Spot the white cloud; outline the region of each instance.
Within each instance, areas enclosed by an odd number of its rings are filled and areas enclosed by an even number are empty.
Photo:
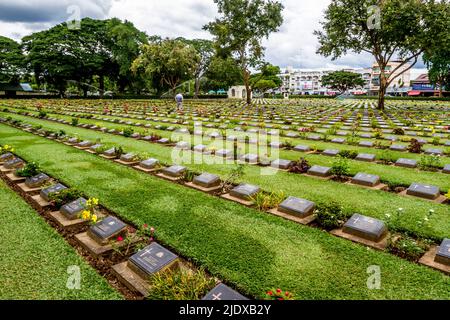
[[[4,13],[0,15],[0,29],[2,35],[18,39],[35,31],[41,30],[69,19],[67,8],[71,5],[78,5],[82,17],[104,18],[115,17],[133,22],[135,26],[150,35],[156,34],[165,37],[212,38],[202,27],[217,16],[217,9],[212,0],[59,0],[1,0],[0,9]],[[319,22],[322,18],[324,11],[332,0],[281,0],[285,7],[283,14],[284,18],[284,23],[279,32],[271,35],[269,39],[263,42],[266,48],[266,57],[269,62],[283,67],[288,66],[307,69],[328,69],[354,67],[369,67],[374,59],[369,55],[362,55],[350,54],[335,61],[316,54],[318,43],[313,31],[321,27]]]

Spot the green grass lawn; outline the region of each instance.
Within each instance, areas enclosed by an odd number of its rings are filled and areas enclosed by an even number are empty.
[[[76,149],[0,124],[0,143],[14,145],[19,155],[25,159],[39,162],[44,171],[66,183],[82,190],[88,195],[100,198],[101,203],[125,219],[139,225],[146,223],[156,228],[159,241],[201,266],[207,267],[210,272],[229,283],[247,295],[261,297],[265,291],[273,287],[279,287],[294,293],[297,299],[450,299],[450,278],[439,272],[409,262],[388,254],[371,250],[343,239],[336,238],[320,230],[296,224],[264,213],[141,173]],[[373,265],[380,266],[382,274],[382,290],[369,290],[366,285],[368,276],[367,268]]]
[[[0,232],[1,236],[0,257],[0,300],[45,300],[49,299],[58,300],[77,299],[81,300],[120,299],[121,295],[115,291],[112,287],[73,250],[57,232],[52,229],[27,203],[7,187],[4,182],[0,180]],[[71,290],[66,287],[69,275],[66,269],[70,266],[79,266],[81,274],[81,290]]]
[[[405,212],[404,217],[400,223],[401,228],[414,233],[438,239],[450,236],[450,209],[448,205],[437,204],[417,198],[408,198],[382,191],[369,190],[361,187],[348,185],[332,181],[325,181],[305,176],[282,172],[269,176],[261,175],[261,168],[248,165],[245,171],[246,173],[242,180],[246,182],[258,185],[267,191],[282,191],[289,196],[295,196],[313,201],[317,203],[326,203],[332,201],[340,203],[348,214],[358,213],[378,218],[384,219],[386,214],[394,214],[398,208],[404,208]],[[172,164],[172,149],[167,147],[133,139],[94,131],[27,117],[13,116],[33,124],[41,124],[47,129],[55,130],[64,129],[68,135],[77,135],[83,139],[94,141],[99,138],[104,144],[123,146],[126,152],[144,153],[150,157],[154,157],[165,163]],[[385,170],[396,171],[395,176],[401,179],[408,180],[408,185],[413,182],[432,183],[442,182],[448,184],[449,180],[448,174],[423,172],[418,173],[422,179],[415,177],[411,178],[407,174],[414,174],[415,170],[378,165],[371,165]],[[208,172],[218,174],[223,178],[228,175],[233,165],[227,164],[207,164],[203,163],[197,164],[193,163],[186,166],[198,172]],[[422,219],[431,208],[436,211],[435,215],[431,221],[429,229],[420,229],[417,222]],[[361,170],[367,173],[374,173],[369,170],[363,170],[365,163],[357,163],[352,169],[355,173]],[[431,174],[431,178],[424,178]]]

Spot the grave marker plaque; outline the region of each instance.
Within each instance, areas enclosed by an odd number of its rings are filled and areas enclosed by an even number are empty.
[[[199,176],[195,177],[193,181],[194,184],[204,188],[211,188],[219,186],[221,182],[220,178],[216,175],[211,174],[207,173],[204,173]]]
[[[278,210],[278,211],[289,214],[298,216],[302,218],[304,218],[311,215],[314,211],[315,205],[313,202],[303,199],[301,199],[293,197],[289,197],[283,202],[279,205]]]
[[[444,239],[440,246],[438,248],[435,259],[436,262],[449,266],[450,266],[450,239]]]
[[[121,161],[128,162],[133,162],[135,158],[135,154],[133,153],[128,153],[123,155],[122,155],[120,159]]]
[[[8,161],[4,163],[4,167],[7,169],[17,169],[21,168],[25,165],[24,161],[19,158],[15,158],[13,159]]]
[[[322,152],[323,155],[327,156],[331,156],[333,157],[338,155],[340,151],[339,150],[331,149],[327,149]]]
[[[6,162],[10,160],[14,159],[15,156],[11,153],[10,152],[0,155],[0,162]]]
[[[186,167],[181,166],[177,165],[175,165],[168,168],[163,169],[163,171],[164,175],[165,175],[176,178],[182,177],[186,170]]]
[[[437,155],[441,156],[443,155],[443,151],[441,149],[437,149],[431,148],[433,149],[429,149],[425,150],[425,154],[430,155]]]
[[[51,194],[56,194],[68,188],[59,183],[57,184],[52,186],[41,190],[40,195],[45,201],[49,202],[50,200],[50,198],[49,198]]]
[[[297,145],[294,149],[295,151],[304,152],[309,152],[311,150],[309,146],[301,145]]]
[[[78,218],[79,214],[85,209],[87,200],[83,198],[80,198],[72,202],[61,207],[60,211],[66,218],[70,220],[74,220]]]
[[[43,173],[41,173],[37,175],[32,177],[26,178],[25,183],[25,185],[29,188],[37,188],[43,185],[48,181],[50,180],[49,176]]]
[[[202,300],[233,301],[248,300],[248,299],[234,290],[225,285],[221,283],[209,292],[206,296],[202,298]]]
[[[317,176],[322,177],[329,177],[331,174],[331,168],[327,167],[314,165],[314,166],[309,169],[308,172],[309,175]]]
[[[129,259],[128,266],[141,277],[144,279],[148,279],[152,275],[163,271],[170,268],[176,264],[178,260],[178,256],[156,243],[153,243],[148,246],[134,255]]]
[[[403,145],[402,145],[395,144],[391,146],[390,149],[394,151],[406,151],[407,147]]]
[[[406,193],[409,195],[415,196],[427,199],[434,200],[438,198],[440,194],[439,188],[435,186],[421,184],[417,183],[414,183],[408,188]]]
[[[366,186],[373,187],[379,184],[380,182],[380,177],[376,175],[374,175],[363,173],[359,173],[352,178],[352,183],[355,184]]]
[[[417,160],[402,158],[401,158],[397,160],[395,165],[401,167],[412,168],[416,168],[418,163]]]
[[[271,162],[271,167],[283,170],[287,170],[293,165],[293,161],[281,159],[278,159]]]
[[[360,153],[362,154],[358,154],[358,157],[357,155],[356,160],[367,162],[371,162],[375,161],[376,155],[372,154]]]
[[[357,214],[355,214],[345,224],[343,228],[343,232],[349,234],[371,241],[378,242],[383,238],[387,231],[386,225],[383,221],[368,217]]]
[[[140,166],[145,169],[150,169],[148,170],[154,169],[159,165],[159,161],[156,159],[151,158],[140,162]]]
[[[248,184],[241,184],[230,191],[230,195],[233,197],[248,201],[258,193],[260,192],[260,188],[257,186],[252,185]]]
[[[126,224],[121,221],[115,217],[109,216],[104,219],[93,226],[92,225],[88,231],[88,235],[99,244],[103,245],[108,243],[108,241],[124,232],[126,228]]]
[[[443,169],[443,173],[450,174],[450,164],[446,164],[448,165],[445,165]]]

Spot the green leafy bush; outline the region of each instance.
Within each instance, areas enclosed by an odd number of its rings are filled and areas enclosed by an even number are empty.
[[[29,162],[23,168],[16,171],[16,176],[21,177],[26,177],[24,178],[32,177],[37,175],[41,172],[40,169],[40,165],[35,162]]]
[[[194,272],[179,268],[175,270],[169,270],[163,273],[157,273],[150,278],[151,290],[146,298],[150,300],[199,300],[209,292],[216,284],[215,280],[211,278],[202,270]]]
[[[339,228],[345,223],[346,216],[343,212],[341,206],[334,202],[325,203],[317,205],[315,212],[317,218],[316,220],[319,225],[325,229],[328,230]]]
[[[77,118],[72,118],[71,121],[71,125],[73,126],[77,126],[79,123],[79,119]]]
[[[353,150],[341,150],[339,153],[340,156],[344,158],[353,159],[354,159],[358,156],[358,152]]]
[[[350,175],[349,174],[349,164],[348,159],[345,158],[339,155],[338,155],[337,159],[334,161],[331,169],[331,173],[339,178]]]
[[[436,155],[426,155],[422,156],[418,164],[419,168],[423,170],[428,170],[433,171],[437,170],[442,167],[442,164],[440,156]]]
[[[126,137],[131,137],[132,134],[133,136],[134,130],[134,129],[130,127],[126,128],[123,131],[123,136]]]
[[[59,208],[66,204],[74,201],[82,197],[83,196],[81,192],[76,189],[72,188],[68,188],[70,189],[65,189],[58,193],[51,194],[50,193],[49,198],[51,202],[55,207]]]
[[[414,239],[405,235],[402,235],[392,239],[388,243],[388,248],[387,246],[388,251],[397,255],[405,259],[412,261],[418,261],[423,254],[428,250],[430,246],[428,241]]]

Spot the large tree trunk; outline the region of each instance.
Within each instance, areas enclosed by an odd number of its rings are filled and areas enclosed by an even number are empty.
[[[385,70],[381,70],[380,75],[380,86],[378,96],[378,110],[384,110],[385,108],[385,96],[387,89],[388,84],[384,71]]]
[[[442,98],[443,96],[443,80],[440,80],[439,83],[439,97]]]
[[[102,75],[100,75],[99,80],[99,85],[100,97],[102,97],[103,98],[105,90],[105,85],[104,76]]]
[[[195,80],[195,90],[194,99],[198,99],[199,95],[200,87],[201,80],[200,82],[200,77],[197,77]]]
[[[244,70],[244,75],[243,77],[244,83],[246,90],[246,101],[248,105],[250,105],[252,101],[251,96],[250,79],[250,73],[248,70]]]

